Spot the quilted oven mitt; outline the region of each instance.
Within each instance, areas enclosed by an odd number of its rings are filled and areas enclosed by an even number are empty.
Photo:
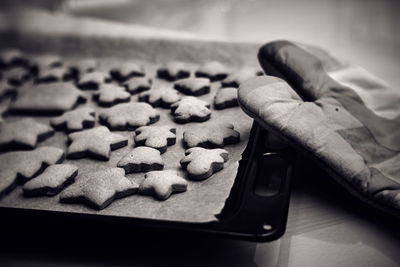
[[[400,217],[400,91],[389,87],[385,82],[375,77],[362,68],[344,63],[334,58],[321,49],[285,41],[278,41],[264,45],[259,52],[259,61],[266,74],[272,76],[260,76],[242,83],[238,92],[239,103],[243,110],[263,126],[271,131],[284,136],[287,140],[326,169],[331,176],[356,196],[370,204]]]

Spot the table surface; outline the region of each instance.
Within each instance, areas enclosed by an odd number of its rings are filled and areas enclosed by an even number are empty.
[[[42,266],[80,264],[84,265],[145,266],[185,265],[218,266],[223,264],[229,266],[400,266],[400,246],[399,221],[374,210],[357,201],[336,184],[324,173],[300,159],[295,174],[286,234],[275,242],[261,244],[203,236],[196,236],[182,240],[152,238],[139,245],[133,240],[129,247],[107,248],[113,244],[100,244],[100,248],[82,249],[73,248],[69,249],[46,248],[8,249],[1,250],[0,262],[7,264]],[[344,1],[322,0],[282,1],[261,1],[209,0],[195,1],[169,0],[165,1],[115,1],[113,6],[107,5],[108,1],[100,1],[104,4],[93,6],[89,1],[79,4],[74,1],[63,3],[64,12],[80,16],[91,16],[106,19],[189,32],[218,39],[265,42],[276,39],[288,39],[320,45],[340,57],[362,66],[384,79],[394,86],[400,86],[400,22],[397,18],[400,7],[400,1],[364,1],[360,0]]]

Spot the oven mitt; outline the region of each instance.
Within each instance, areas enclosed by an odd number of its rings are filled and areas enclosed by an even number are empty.
[[[363,69],[337,60],[321,49],[285,41],[278,41],[264,45],[259,51],[259,61],[266,74],[272,76],[260,76],[242,83],[238,92],[238,100],[243,110],[268,130],[282,136],[305,155],[309,155],[317,164],[327,170],[329,174],[350,192],[371,205],[400,217],[400,88],[391,88],[384,82]]]

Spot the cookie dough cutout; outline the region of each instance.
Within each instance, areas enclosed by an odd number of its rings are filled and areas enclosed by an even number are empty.
[[[198,96],[202,95],[207,94],[210,92],[210,80],[207,78],[195,78],[191,77],[193,78],[188,78],[177,81],[174,85],[174,88],[183,93],[187,95]]]
[[[48,167],[43,173],[24,184],[22,189],[25,196],[50,196],[55,195],[61,192],[65,187],[74,182],[75,178],[78,173],[78,169],[76,166],[69,164],[56,164]]]
[[[224,164],[228,159],[228,153],[226,150],[218,148],[216,149],[211,149],[211,150],[199,147],[195,147],[189,149],[185,151],[185,156],[181,159],[180,163],[183,169],[187,170],[189,178],[195,180],[203,180],[208,178],[214,173],[219,171],[224,168]]]
[[[237,88],[241,85],[240,84],[249,79],[257,76],[258,74],[257,70],[256,70],[252,68],[244,68],[229,74],[223,81],[222,79],[221,83],[222,87],[232,87]]]
[[[183,62],[169,62],[164,66],[160,67],[157,71],[157,77],[161,79],[164,79],[172,82],[177,80],[186,78],[190,77],[190,71]]]
[[[27,85],[22,87],[17,90],[17,99],[10,104],[8,111],[11,113],[25,113],[29,115],[36,114],[59,114],[65,111],[72,109],[80,103],[86,101],[86,97],[75,86],[70,83],[52,83],[50,84],[42,84],[30,86]]]
[[[146,91],[150,90],[152,82],[152,81],[150,78],[146,77],[133,77],[135,78],[131,78],[124,83],[126,90],[127,91],[132,95],[140,93]]]
[[[99,126],[92,129],[82,131],[69,134],[68,139],[69,146],[67,152],[67,158],[73,159],[77,159],[87,157],[107,161],[110,157],[111,151],[118,149],[127,145],[129,140],[123,136],[119,134],[111,133],[107,127],[103,126]]]
[[[171,112],[174,118],[174,121],[178,123],[201,122],[208,120],[211,116],[211,110],[209,109],[210,105],[204,101],[191,96],[186,96],[188,97],[183,97],[180,101],[175,103],[171,105]]]
[[[52,118],[49,123],[57,130],[63,130],[67,132],[72,132],[94,127],[95,123],[95,109],[87,107],[83,107],[74,110],[65,112],[64,114],[58,117]]]
[[[124,169],[114,167],[108,169],[100,170],[89,173],[77,175],[76,182],[63,191],[60,196],[60,202],[65,203],[82,203],[92,208],[99,210],[103,209],[110,205],[114,200],[128,196],[136,193],[138,189],[138,185],[124,176]]]
[[[209,78],[212,82],[222,80],[226,78],[229,72],[228,68],[223,65],[219,62],[215,61],[211,61],[201,66],[195,73],[196,77],[202,77]]]
[[[136,146],[146,146],[154,148],[160,151],[161,154],[167,150],[167,146],[175,145],[176,141],[176,129],[168,126],[143,126],[136,129],[134,138]]]
[[[83,90],[98,90],[101,85],[110,81],[110,77],[109,75],[102,72],[94,71],[82,74],[77,84],[78,87]]]
[[[147,103],[139,103],[135,102],[133,103],[125,103],[116,105],[100,113],[99,117],[100,121],[107,126],[112,130],[134,130],[139,127],[148,125],[155,122],[159,120],[160,116],[158,112]]]
[[[53,135],[54,131],[49,125],[38,122],[31,118],[18,119],[20,120],[10,122],[6,122],[0,125],[0,150],[7,150],[32,149],[36,147],[37,143],[42,141]]]
[[[216,148],[221,148],[229,144],[237,144],[240,140],[240,133],[234,129],[233,125],[229,123],[222,123],[218,124],[214,123],[213,124],[203,125],[200,127],[193,127],[184,131],[183,136],[183,140],[185,145],[190,148],[193,147]]]
[[[185,179],[177,175],[176,171],[172,170],[165,170],[163,171],[152,171],[145,174],[145,178],[139,186],[139,193],[145,195],[152,195],[156,198],[160,200],[165,200],[169,198],[172,193],[177,193],[186,192],[188,184]]]
[[[160,87],[158,88],[152,89],[151,91],[147,92],[145,92],[139,95],[138,100],[142,102],[146,102],[153,106],[153,107],[157,107],[170,108],[170,106],[180,100],[181,98],[180,94],[174,89],[169,87]]]
[[[124,82],[133,77],[141,77],[145,76],[145,70],[143,66],[138,64],[132,63],[125,63],[120,66],[121,67],[115,68],[110,70],[111,77],[115,80],[119,82]]]
[[[44,146],[31,151],[17,151],[0,154],[0,197],[14,189],[17,184],[21,184],[38,175],[45,170],[47,166],[62,162],[64,158],[64,152],[61,148],[49,147]]]
[[[231,87],[227,88],[222,88],[219,90],[217,92],[214,99],[214,105],[215,109],[223,109],[231,107],[237,107],[238,105],[237,94],[237,88],[234,88]]]
[[[130,100],[131,95],[127,92],[126,92],[124,88],[120,86],[112,84],[102,84],[101,86],[100,84],[100,89],[93,94],[93,98],[100,106],[105,107],[110,107],[119,103],[129,102]]]
[[[164,163],[159,150],[149,147],[141,146],[133,149],[122,158],[117,164],[117,166],[124,169],[126,174],[132,173],[153,171],[156,170],[162,170],[164,166]]]

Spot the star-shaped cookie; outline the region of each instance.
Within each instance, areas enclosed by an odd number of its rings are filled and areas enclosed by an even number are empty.
[[[166,66],[160,67],[157,71],[157,77],[170,81],[175,81],[181,79],[188,78],[190,75],[190,71],[185,64],[186,63],[180,62],[170,62],[165,65]]]
[[[164,153],[167,149],[167,146],[170,146],[176,143],[176,129],[168,126],[143,126],[136,129],[135,134],[134,140],[136,145],[141,146],[146,146],[154,148],[160,151],[160,153]]]
[[[196,180],[203,180],[209,177],[214,173],[221,170],[224,166],[224,162],[228,161],[228,153],[226,150],[218,148],[216,149],[207,149],[199,147],[194,147],[185,151],[185,156],[181,159],[180,163],[183,169],[187,170],[189,178]]]
[[[160,200],[165,200],[169,198],[172,193],[177,193],[186,191],[188,185],[187,181],[183,178],[177,175],[176,171],[172,170],[164,170],[162,171],[152,171],[145,174],[145,178],[142,182],[139,187],[139,193],[146,195],[152,195]]]
[[[238,106],[237,95],[237,88],[229,87],[225,88],[222,88],[218,90],[215,96],[214,101],[214,105],[215,109],[225,109],[225,108]]]
[[[147,102],[148,103],[154,107],[158,107],[169,108],[174,103],[180,100],[181,98],[180,94],[174,89],[169,87],[158,87],[160,88],[155,88],[147,92],[143,92],[143,93],[139,95],[138,100],[143,102]]]
[[[135,102],[131,103],[125,103],[116,105],[111,108],[107,109],[100,113],[99,117],[100,121],[110,128],[112,130],[134,130],[139,127],[147,125],[155,122],[159,120],[159,113],[147,103],[140,103]]]
[[[207,78],[196,78],[192,77],[190,78],[182,79],[175,82],[174,87],[174,88],[183,93],[187,95],[199,96],[202,95],[206,94],[210,92],[210,80]]]
[[[70,74],[70,70],[69,69],[62,66],[58,66],[60,67],[49,67],[41,69],[38,74],[36,78],[36,83],[53,82],[62,81],[67,79]]]
[[[85,73],[95,71],[97,64],[96,60],[91,58],[86,58],[88,59],[82,59],[75,62],[69,65],[69,68],[71,72],[72,77],[76,79],[77,79]]]
[[[99,210],[103,209],[112,203],[116,199],[125,197],[136,193],[138,189],[138,185],[124,176],[124,169],[114,167],[102,170],[98,170],[90,173],[81,174],[76,178],[76,182],[63,191],[60,196],[60,202],[65,203],[82,203]]]
[[[63,115],[51,119],[50,122],[53,127],[58,130],[64,130],[68,132],[79,131],[88,128],[92,128],[95,124],[95,109],[88,107],[83,107],[77,109],[65,112]]]
[[[92,71],[94,72],[88,72],[81,75],[79,80],[77,83],[77,85],[80,89],[85,90],[95,90],[99,89],[100,85],[105,84],[103,83],[109,82],[110,78],[111,77],[107,74],[102,72],[96,71]]]
[[[16,66],[18,67],[14,67],[3,72],[2,75],[3,79],[8,81],[8,83],[14,86],[20,86],[30,78],[30,74],[29,74],[28,70],[21,66]]]
[[[65,187],[73,182],[78,173],[78,169],[76,166],[69,164],[57,164],[49,166],[42,174],[32,179],[23,185],[23,191],[26,196],[34,196],[49,195],[47,196],[55,195],[62,191]]]
[[[238,88],[241,83],[253,77],[257,76],[257,72],[258,73],[255,69],[251,68],[244,68],[229,74],[223,81],[222,79],[221,83],[222,87],[231,87]]]
[[[133,95],[135,94],[149,90],[150,90],[151,84],[152,84],[152,80],[150,78],[146,77],[133,77],[126,81],[124,84],[125,87],[128,92]]]
[[[159,150],[149,147],[141,146],[140,147],[136,147],[124,156],[117,164],[117,166],[124,169],[126,174],[140,172],[145,172],[155,170],[160,170],[164,168],[164,163]]]
[[[226,78],[229,72],[228,68],[217,61],[210,61],[201,66],[195,73],[196,77],[204,77],[208,78],[212,81],[217,81],[222,80]]]
[[[193,121],[198,122],[202,122],[208,120],[211,116],[211,112],[209,108],[211,106],[206,102],[191,96],[187,96],[182,98],[181,100],[171,105],[171,111],[175,122],[182,123],[187,123]]]
[[[19,119],[19,120],[10,122],[6,122],[0,125],[0,150],[21,149],[32,149],[36,147],[37,143],[44,140],[52,135],[53,135],[54,131],[49,125],[38,122],[34,119],[30,118]]]
[[[193,147],[217,148],[221,148],[228,144],[234,144],[240,142],[240,133],[234,130],[234,126],[229,123],[210,123],[199,127],[193,127],[184,131],[183,136],[183,140],[186,146],[190,148]]]
[[[30,115],[33,113],[38,114],[59,114],[73,108],[79,103],[84,102],[86,99],[82,92],[76,88],[72,83],[57,82],[56,83],[33,85],[34,86],[28,85],[22,87],[17,90],[17,99],[11,103],[8,110],[12,113],[26,113]]]
[[[119,68],[114,68],[110,70],[111,77],[115,80],[119,82],[123,82],[133,77],[140,77],[145,76],[145,71],[144,67],[138,64],[132,63],[125,63],[118,67]]]
[[[62,149],[53,147],[40,147],[31,151],[17,151],[0,154],[0,196],[1,196],[10,191],[19,183],[23,183],[32,178],[38,175],[49,165],[61,162],[64,158],[64,152]]]
[[[89,157],[101,160],[109,160],[111,151],[126,146],[128,143],[128,139],[123,136],[119,134],[111,133],[107,127],[103,126],[99,126],[92,129],[82,131],[69,134],[68,137],[69,146],[67,152],[67,157],[73,159],[81,158],[85,157]]]
[[[131,96],[128,92],[127,93],[123,87],[113,84],[101,84],[99,90],[94,93],[93,94],[93,99],[101,106],[106,107],[110,107],[116,104],[125,102],[129,102]]]

